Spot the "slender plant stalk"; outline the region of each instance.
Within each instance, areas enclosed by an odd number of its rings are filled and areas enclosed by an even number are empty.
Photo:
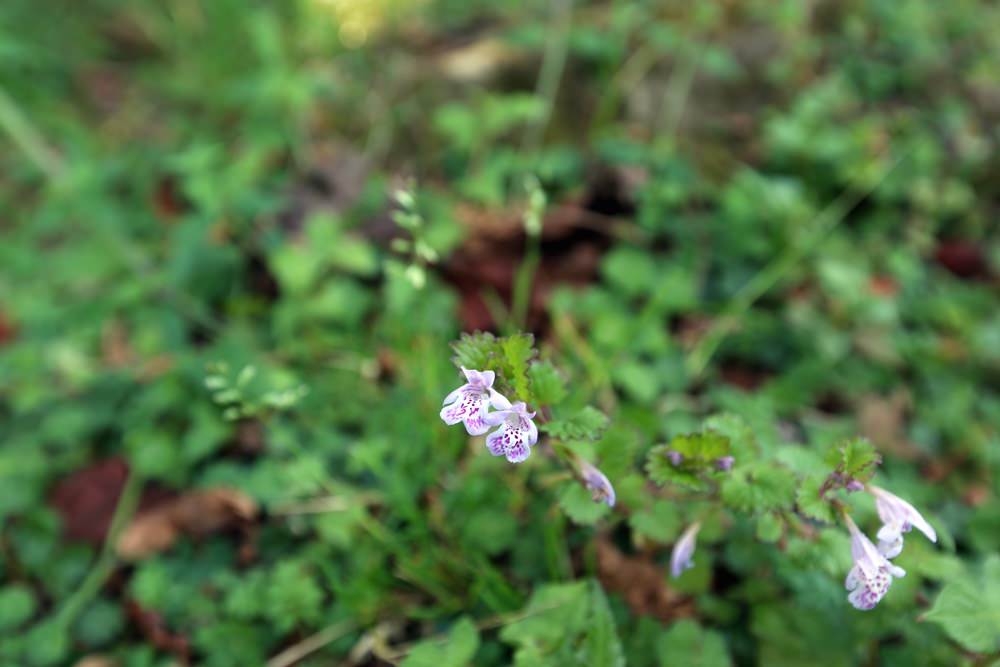
[[[523,148],[528,151],[534,151],[538,149],[551,118],[567,58],[569,45],[569,34],[572,21],[572,0],[553,0],[552,7],[551,36],[547,43],[536,86],[536,94],[543,102],[543,110],[541,118],[529,127],[526,133]]]
[[[811,226],[812,230],[803,242],[792,245],[748,281],[733,297],[718,318],[714,320],[710,328],[688,355],[686,365],[689,376],[693,378],[700,377],[723,341],[737,326],[756,301],[781,281],[800,261],[813,252],[834,228],[859,204],[873,192],[904,159],[905,155],[885,168],[869,187],[859,193],[848,189],[824,208],[814,220]]]
[[[536,233],[527,233],[525,241],[525,254],[519,266],[514,279],[510,320],[514,330],[522,330],[526,328],[535,275],[541,260],[541,236],[540,231]]]
[[[117,564],[115,553],[115,546],[119,536],[137,508],[143,483],[143,477],[132,469],[120,495],[103,545],[97,560],[78,588],[59,608],[55,613],[55,622],[65,627],[70,625],[91,600],[98,594]]]
[[[17,146],[34,165],[51,180],[56,180],[61,174],[63,170],[63,165],[58,155],[50,148],[37,130],[22,112],[15,101],[0,87],[0,126],[10,137]]]
[[[266,662],[266,667],[289,667],[325,646],[350,633],[357,627],[353,621],[342,621],[333,624],[293,645],[287,648],[271,658]]]

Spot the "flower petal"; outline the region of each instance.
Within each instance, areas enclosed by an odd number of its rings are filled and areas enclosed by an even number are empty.
[[[468,384],[464,384],[451,392],[443,399],[442,405],[446,405],[455,402],[460,396],[464,391],[470,388]]]
[[[486,421],[488,402],[484,396],[480,394],[479,408],[478,411],[464,418],[464,424],[468,433],[475,436],[481,435],[487,432],[493,426]]]
[[[484,407],[485,396],[483,393],[471,390],[467,390],[462,392],[458,400],[451,404],[442,408],[440,415],[443,421],[450,425],[466,420],[473,416],[480,415]]]
[[[503,431],[507,427],[503,426],[490,433],[486,438],[486,445],[490,453],[494,456],[503,456],[505,452],[503,440]]]

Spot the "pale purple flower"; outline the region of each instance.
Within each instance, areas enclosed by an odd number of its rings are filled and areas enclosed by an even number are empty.
[[[595,502],[605,502],[610,507],[614,506],[616,499],[616,495],[613,487],[607,477],[597,468],[588,462],[583,461],[580,466],[580,472],[582,476],[586,487],[590,491]]]
[[[517,402],[512,405],[501,394],[496,394],[492,404],[499,409],[485,416],[486,423],[490,426],[499,425],[499,428],[490,433],[486,439],[486,444],[491,454],[495,456],[504,455],[510,463],[520,463],[527,459],[531,452],[530,448],[538,441],[538,430],[533,421],[536,412],[528,412],[525,402]]]
[[[845,580],[845,588],[849,592],[848,600],[857,610],[868,610],[874,608],[887,592],[894,577],[899,578],[905,576],[904,570],[892,564],[858,528],[851,518],[844,516],[851,535],[851,549],[853,565]]]
[[[687,569],[693,567],[693,563],[692,559],[696,545],[696,538],[701,526],[700,522],[696,522],[685,530],[673,547],[670,564],[671,574],[674,578],[678,577]]]
[[[715,462],[715,466],[718,471],[725,472],[731,470],[735,462],[735,458],[732,456],[724,456],[719,458]]]
[[[682,462],[684,457],[681,453],[674,450],[670,450],[665,454],[670,461],[673,466],[679,466]]]
[[[848,493],[852,493],[864,490],[864,484],[857,480],[852,479],[844,487]]]
[[[894,558],[901,552],[903,544],[902,534],[908,532],[914,527],[921,531],[931,542],[936,542],[936,532],[912,505],[891,493],[878,487],[868,486],[868,490],[875,498],[877,511],[883,525],[878,532],[877,537],[879,541],[879,551],[888,558]]]
[[[463,367],[462,371],[465,375],[467,382],[447,395],[443,402],[444,406],[439,413],[445,423],[452,425],[462,421],[469,435],[483,435],[491,426],[486,421],[488,407],[491,402],[496,406],[502,396],[492,389],[496,374],[490,370],[484,371],[468,370]],[[506,399],[501,402],[507,404]]]

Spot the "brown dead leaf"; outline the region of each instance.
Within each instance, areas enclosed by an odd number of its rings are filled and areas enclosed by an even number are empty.
[[[125,605],[128,618],[137,626],[142,634],[153,647],[176,656],[182,665],[189,665],[190,651],[190,642],[188,638],[182,635],[171,632],[162,616],[155,611],[146,609],[130,598]]]
[[[60,515],[65,537],[70,540],[98,545],[103,542],[119,497],[129,473],[128,465],[123,458],[112,458],[94,464],[71,474],[57,482],[50,497],[50,503]]]
[[[130,560],[142,559],[168,549],[183,535],[199,537],[250,521],[256,517],[258,510],[256,502],[240,491],[226,488],[215,488],[193,491],[137,515],[119,537],[116,546],[117,553],[123,558]]]
[[[90,655],[82,658],[75,663],[73,667],[118,667],[119,663],[111,657],[100,655]]]
[[[665,622],[694,616],[694,606],[688,597],[669,588],[664,567],[654,562],[650,557],[641,555],[629,556],[623,553],[608,540],[602,539],[597,542],[598,579],[606,590],[620,594],[633,612],[641,616],[650,616]]]
[[[906,435],[906,413],[911,403],[909,394],[904,390],[899,390],[889,396],[867,395],[861,397],[857,408],[860,432],[880,448],[896,457],[912,461],[920,457],[920,453]]]

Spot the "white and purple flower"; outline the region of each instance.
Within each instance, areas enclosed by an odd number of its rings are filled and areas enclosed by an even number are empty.
[[[696,522],[685,530],[673,547],[670,564],[671,574],[674,578],[679,577],[685,570],[690,568],[694,565],[692,560],[696,545],[696,538],[701,526],[700,522]]]
[[[491,388],[495,379],[495,372],[490,370],[484,371],[468,370],[463,367],[462,371],[465,375],[467,382],[446,396],[440,414],[443,421],[451,426],[462,421],[469,435],[483,435],[491,426],[485,421],[490,403],[496,405],[501,398],[503,405],[509,405],[505,398]]]
[[[888,591],[893,579],[905,576],[905,570],[892,564],[858,528],[850,517],[844,516],[851,535],[851,549],[853,565],[845,580],[845,588],[849,592],[848,600],[857,610],[872,610]]]
[[[877,511],[883,525],[876,535],[879,541],[878,550],[887,558],[894,558],[901,552],[903,545],[903,534],[915,527],[931,541],[936,543],[936,532],[915,508],[906,501],[883,489],[873,486],[868,486],[867,490],[875,497]]]
[[[538,441],[538,430],[533,421],[536,412],[528,412],[525,402],[509,403],[506,398],[499,394],[495,394],[492,404],[499,409],[484,416],[488,427],[499,425],[498,429],[489,434],[486,439],[486,445],[493,456],[505,456],[510,463],[520,463],[527,459],[531,452],[531,447]]]
[[[613,507],[616,501],[616,495],[614,489],[606,475],[597,468],[588,462],[584,461],[580,463],[580,473],[587,489],[591,492],[594,502],[605,502],[609,507]]]

